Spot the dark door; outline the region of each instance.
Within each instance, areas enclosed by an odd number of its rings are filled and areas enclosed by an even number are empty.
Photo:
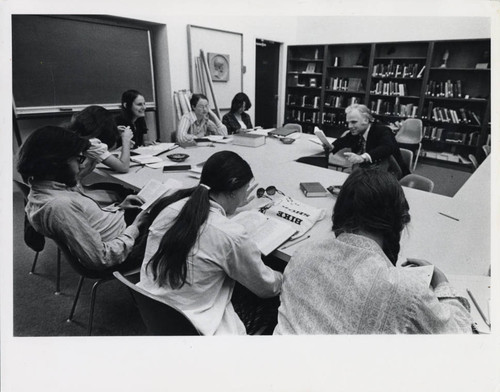
[[[256,41],[256,75],[255,98],[255,120],[254,125],[261,126],[265,128],[277,127],[277,107],[278,91],[279,63],[280,43],[258,39]]]

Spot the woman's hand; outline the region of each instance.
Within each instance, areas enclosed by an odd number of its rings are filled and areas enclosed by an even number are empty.
[[[432,278],[430,283],[432,288],[434,289],[442,283],[448,282],[448,280],[444,273],[438,268],[434,265],[434,270]],[[407,261],[402,264],[402,267],[412,267],[425,266],[432,265],[431,263],[425,260],[419,259],[407,258]]]
[[[133,137],[133,133],[130,127],[126,126],[118,126],[118,128],[121,132],[122,145],[129,145],[132,147],[131,141]]]
[[[128,195],[120,205],[119,204],[120,208],[125,210],[128,209],[135,209],[140,208],[140,206],[144,204],[145,201],[140,196],[136,195]]]

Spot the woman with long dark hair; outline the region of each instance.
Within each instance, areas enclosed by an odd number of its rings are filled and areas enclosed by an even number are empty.
[[[130,127],[133,134],[133,139],[135,146],[139,146],[151,144],[149,140],[147,132],[148,132],[147,124],[145,119],[146,109],[146,104],[144,96],[139,91],[131,89],[124,92],[121,98],[121,112],[115,119],[117,125],[120,126]]]
[[[150,227],[139,286],[182,310],[191,321],[204,335],[223,334],[245,334],[245,327],[233,308],[231,298],[236,280],[262,299],[278,295],[281,287],[282,275],[263,264],[260,252],[243,227],[227,218],[240,206],[244,205],[254,188],[251,184],[253,176],[250,166],[236,152],[222,151],[212,155],[204,165],[199,185],[189,189],[180,190],[162,200],[150,214],[155,219]]]
[[[275,334],[378,334],[401,333],[462,333],[471,332],[471,322],[466,299],[455,295],[443,273],[435,266],[430,284],[425,269],[409,267],[431,265],[426,261],[411,259],[402,265],[408,268],[396,268],[402,231],[410,221],[409,207],[402,188],[391,173],[377,169],[359,169],[352,172],[345,182],[338,196],[333,212],[333,237],[300,248],[295,252],[286,268]]]
[[[235,94],[232,100],[230,112],[225,114],[222,119],[222,123],[227,127],[228,134],[233,134],[238,132],[243,129],[243,130],[252,128],[252,124],[250,116],[245,112],[252,107],[250,100],[246,94],[242,92]]]

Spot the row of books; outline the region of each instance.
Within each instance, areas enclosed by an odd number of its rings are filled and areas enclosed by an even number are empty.
[[[338,113],[329,112],[331,113],[323,113],[322,115],[321,122],[324,124],[331,124],[331,125],[347,127],[346,119],[346,115],[342,112]]]
[[[381,80],[375,84],[375,88],[370,91],[372,94],[391,95],[408,96],[408,91],[406,83],[399,83],[392,81],[388,82],[384,82]]]
[[[328,96],[325,100],[325,106],[330,107],[340,108],[344,108],[350,105],[354,104],[359,103],[359,98],[355,97],[352,97],[348,98],[342,95],[338,96],[332,95]]]
[[[287,110],[286,117],[287,121],[291,121],[308,122],[312,123],[317,124],[319,119],[319,113],[310,111],[305,111],[293,109],[291,110]]]
[[[299,75],[293,75],[289,78],[288,82],[288,86],[293,87],[319,87],[317,78],[313,77],[309,78],[306,80],[299,81]]]
[[[400,64],[394,64],[393,59],[387,64],[382,63],[374,65],[373,70],[372,76],[402,78],[421,78],[423,74],[425,67],[417,63],[407,64],[406,63]]]
[[[361,78],[348,78],[330,77],[329,80],[328,88],[332,90],[353,91],[362,91],[363,86],[363,82]]]
[[[432,126],[425,126],[423,130],[423,138],[428,140],[437,141],[460,144],[464,145],[473,146],[478,146],[479,139],[480,133],[476,131],[470,133],[450,131],[440,127]]]
[[[319,108],[320,101],[320,97],[318,96],[305,95],[287,94],[286,104],[289,105],[294,105],[298,106],[315,108]]]
[[[452,152],[441,152],[421,150],[420,156],[446,161],[459,163],[466,164],[471,164],[470,160],[469,160],[461,155],[450,153]]]
[[[457,110],[444,107],[434,107],[434,103],[430,100],[427,109],[423,112],[427,114],[422,118],[429,119],[434,121],[443,122],[457,124],[481,125],[481,120],[477,114],[473,111],[462,107]]]
[[[394,102],[390,101],[386,101],[382,99],[378,99],[377,101],[371,101],[370,108],[373,113],[381,115],[391,115],[403,117],[417,117],[418,105],[412,103],[406,104],[400,104],[398,99]]]
[[[425,95],[430,96],[438,97],[455,98],[462,98],[462,80],[457,80],[453,82],[450,80],[445,81],[440,81],[430,80],[427,85]]]

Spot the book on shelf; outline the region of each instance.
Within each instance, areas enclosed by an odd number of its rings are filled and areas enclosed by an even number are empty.
[[[285,242],[297,232],[295,229],[288,224],[277,219],[263,214],[257,211],[242,211],[231,218],[232,221],[237,223],[244,227],[250,237],[256,244],[263,255],[267,256]]]
[[[233,137],[233,144],[243,146],[254,147],[258,147],[265,144],[266,142],[266,137],[262,135],[255,134],[249,133],[241,133],[239,134],[234,134]]]
[[[315,78],[310,78],[309,81],[309,87],[317,87],[317,79]]]
[[[314,108],[319,108],[320,97],[319,96],[315,96],[314,98],[313,105]]]
[[[140,208],[143,210],[148,210],[155,201],[174,192],[176,190],[182,188],[183,184],[179,181],[174,179],[169,179],[163,183],[154,179],[150,179],[137,195],[141,197],[145,202]]]
[[[362,79],[360,78],[349,78],[348,81],[348,90],[351,91],[361,91],[362,87]]]
[[[299,185],[301,190],[307,198],[308,197],[324,197],[328,194],[327,190],[323,187],[321,183],[317,182],[301,182]]]
[[[303,72],[306,73],[315,73],[316,68],[316,64],[313,62],[309,62],[311,63],[308,63],[305,71]]]

